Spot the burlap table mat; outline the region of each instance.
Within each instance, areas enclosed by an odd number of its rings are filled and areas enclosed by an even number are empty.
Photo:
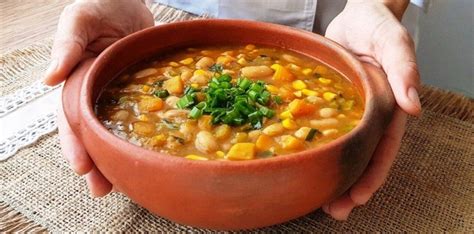
[[[474,144],[473,101],[466,97],[423,85],[421,96],[424,112],[421,118],[410,118],[399,155],[384,186],[367,204],[354,210],[347,222],[334,221],[319,210],[300,218],[283,224],[256,230],[282,232],[334,231],[451,231],[474,232]],[[111,194],[104,198],[90,198],[84,180],[73,173],[61,156],[57,132],[43,137],[39,142],[18,152],[15,156],[0,164],[0,232],[19,231],[76,231],[80,230],[123,231],[153,230],[158,231],[208,231],[180,225],[152,215],[121,194]],[[47,62],[51,41],[47,40],[30,47],[5,54],[0,57],[0,94],[5,95],[40,78]],[[157,21],[171,21],[193,17],[185,13],[156,5],[152,7]]]

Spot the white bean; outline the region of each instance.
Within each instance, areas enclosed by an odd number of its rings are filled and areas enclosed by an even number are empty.
[[[273,74],[273,70],[267,66],[249,66],[241,69],[242,74],[244,77],[253,78],[258,78],[265,77],[269,76]]]
[[[158,72],[158,70],[154,68],[147,68],[142,70],[141,70],[135,73],[134,76],[136,78],[141,78],[149,76],[154,74]]]
[[[124,121],[128,118],[129,114],[129,112],[125,110],[120,110],[116,112],[111,116],[112,121],[113,120],[118,121]]]
[[[303,140],[306,139],[306,138],[309,133],[311,129],[312,128],[306,127],[301,127],[301,128],[297,130],[294,134],[296,137]]]
[[[174,122],[183,122],[188,119],[189,110],[173,109],[174,110],[169,110],[164,113],[160,112],[158,114],[160,118],[168,119],[172,119],[176,121]]]
[[[208,57],[202,57],[199,61],[195,64],[197,69],[202,69],[206,70],[211,66],[214,64],[214,60],[212,58]]]
[[[334,118],[327,118],[325,119],[315,120],[311,120],[310,123],[313,128],[320,129],[324,129],[336,127],[339,123],[339,120]]]
[[[249,132],[248,135],[249,138],[251,142],[256,142],[257,138],[262,134],[262,131],[260,130],[253,130]]]
[[[322,134],[325,136],[329,136],[334,135],[338,133],[338,130],[336,129],[328,129],[323,131],[322,130]]]
[[[313,104],[323,104],[325,102],[323,98],[315,96],[309,96],[305,99],[309,102]]]
[[[192,77],[193,73],[190,71],[183,71],[180,76],[181,79],[185,81],[186,80],[190,79]]]
[[[332,108],[321,108],[319,111],[319,115],[323,118],[327,118],[335,116],[335,115],[339,113],[338,112],[336,109]]]
[[[192,83],[196,83],[200,85],[206,85],[209,81],[210,79],[211,78],[205,75],[201,75],[197,74],[195,75],[193,75],[190,79],[190,80]]]
[[[195,142],[195,148],[204,153],[210,153],[214,152],[218,150],[219,146],[215,138],[210,132],[206,131],[201,131],[197,134]]]
[[[179,98],[175,96],[169,96],[165,101],[167,106],[171,108],[176,108],[176,104],[179,100],[181,98]]]
[[[292,55],[287,54],[283,54],[281,57],[285,60],[292,63],[299,63],[300,61],[300,59]]]
[[[283,133],[284,129],[281,123],[275,123],[267,127],[263,130],[263,133],[270,136],[274,136]]]

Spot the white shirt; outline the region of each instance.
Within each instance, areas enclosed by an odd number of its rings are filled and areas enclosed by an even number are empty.
[[[319,33],[323,33],[330,22],[345,6],[347,0],[202,0],[198,1],[194,0],[155,0],[156,2],[193,13],[199,15],[208,15],[215,18],[225,18],[248,19],[281,24]],[[416,39],[418,16],[422,8],[427,6],[428,0],[411,0],[411,3],[404,17],[403,23],[410,33]]]

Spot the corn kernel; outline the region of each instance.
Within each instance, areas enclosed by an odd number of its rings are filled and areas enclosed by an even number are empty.
[[[151,87],[147,85],[143,85],[142,90],[144,92],[148,92],[149,91]]]
[[[332,92],[325,92],[324,94],[323,92],[323,97],[326,101],[330,101],[334,100],[337,96],[338,95]]]
[[[303,94],[302,91],[296,91],[292,93],[297,97],[302,97]]]
[[[279,88],[273,85],[267,85],[265,86],[268,91],[273,94],[278,94],[279,90]]]
[[[312,69],[308,68],[306,68],[302,70],[302,73],[305,75],[310,75],[312,73]]]
[[[325,84],[329,84],[333,81],[332,80],[325,78],[321,77],[318,79],[320,83]]]
[[[298,128],[298,127],[297,123],[293,120],[289,118],[285,119],[282,122],[283,127],[287,129],[292,130]]]
[[[180,63],[186,65],[188,65],[194,62],[194,59],[192,58],[188,58],[181,60]]]
[[[195,70],[193,74],[195,75],[193,76],[202,75],[206,76],[209,74],[207,72],[201,69],[197,69],[199,70]]]
[[[225,157],[225,153],[222,151],[217,151],[216,154],[217,157],[220,158],[224,158]]]
[[[187,159],[196,160],[204,161],[208,160],[208,158],[201,156],[191,154],[184,157]]]
[[[192,82],[191,87],[197,89],[195,88],[199,88],[199,84],[195,83],[193,83]]]
[[[249,44],[245,46],[245,49],[248,50],[253,50],[257,47],[256,46],[252,44]]]
[[[319,73],[317,74],[323,75],[327,73],[327,68],[324,66],[320,65],[318,66],[314,69],[314,73]]]
[[[147,121],[150,119],[144,114],[142,114],[138,116],[138,119],[141,121]]]
[[[292,87],[297,90],[301,90],[307,88],[307,86],[305,82],[301,80],[296,80],[292,82]]]
[[[180,66],[178,63],[174,62],[170,62],[169,65],[173,67],[177,67]]]
[[[285,111],[281,113],[280,114],[280,118],[284,119],[293,118],[293,116],[290,111],[286,110],[288,111]]]
[[[303,89],[302,92],[304,95],[309,96],[318,96],[319,93],[316,91],[311,90],[307,89]]]
[[[243,66],[247,64],[247,63],[246,59],[242,57],[243,58],[239,58],[237,62],[239,64]]]

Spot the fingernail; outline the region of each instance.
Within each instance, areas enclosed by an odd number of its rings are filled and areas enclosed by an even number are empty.
[[[417,90],[413,87],[410,87],[408,90],[408,97],[412,103],[416,106],[418,110],[421,110],[421,105],[419,97]]]
[[[57,59],[53,59],[50,63],[44,75],[43,82],[43,83],[48,84],[49,82],[50,75],[57,69],[58,63]]]

